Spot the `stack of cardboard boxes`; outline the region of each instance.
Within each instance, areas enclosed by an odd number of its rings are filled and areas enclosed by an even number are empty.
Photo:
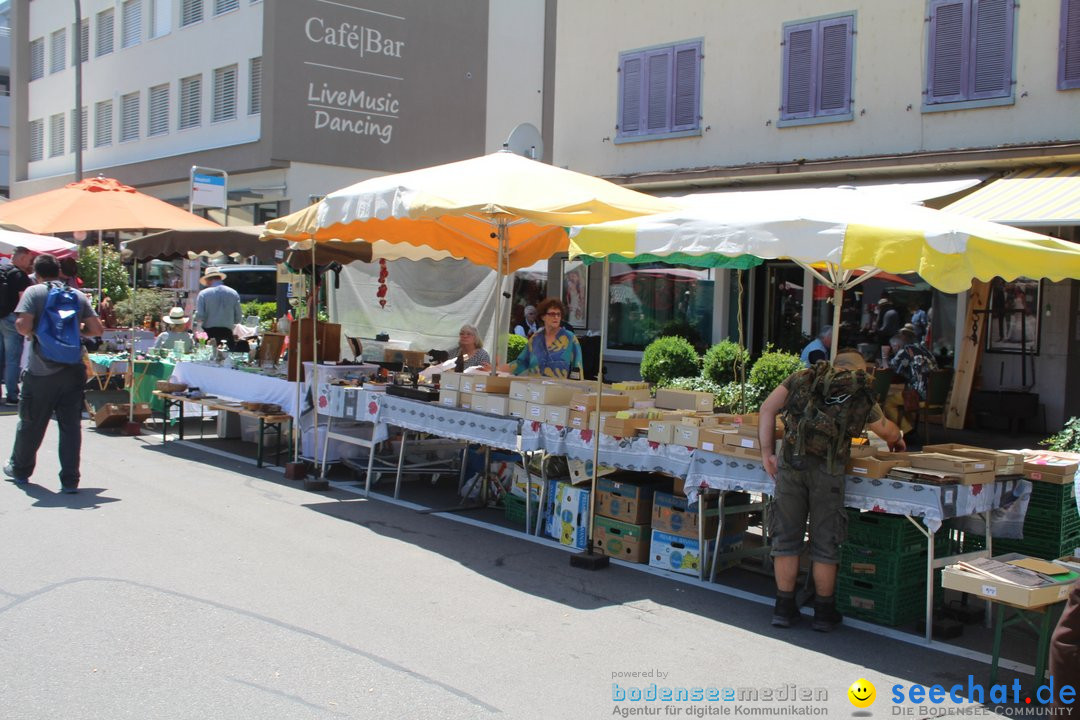
[[[657,492],[653,500],[651,550],[649,560],[650,566],[683,574],[698,576],[702,553],[700,537],[703,531],[708,557],[715,557],[717,532],[720,514],[717,496],[706,496],[703,519],[697,502],[689,503],[686,497],[675,493]],[[729,493],[726,499],[727,508],[718,560],[720,567],[730,566],[724,556],[741,549],[749,521],[749,512],[738,510],[750,501],[746,493]]]
[[[593,551],[630,562],[643,563],[649,560],[651,533],[650,523],[653,513],[653,500],[657,489],[670,487],[670,481],[648,473],[634,473],[620,472],[597,478],[593,542]]]

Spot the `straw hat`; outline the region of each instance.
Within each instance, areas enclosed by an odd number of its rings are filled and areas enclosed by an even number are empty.
[[[211,266],[206,269],[203,276],[199,280],[200,284],[207,285],[210,280],[217,279],[223,280],[226,278],[225,274],[215,267]]]
[[[835,369],[842,370],[865,370],[873,366],[872,363],[868,363],[863,356],[856,352],[842,352],[837,355],[832,364]]]
[[[174,307],[169,310],[169,312],[161,318],[163,323],[171,325],[183,325],[187,323],[190,317],[185,316],[184,309],[181,307]]]

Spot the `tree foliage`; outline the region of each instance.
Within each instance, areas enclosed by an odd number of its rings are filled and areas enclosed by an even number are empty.
[[[123,264],[119,253],[110,245],[106,244],[101,246],[102,250],[102,289],[116,303],[129,297],[131,291],[130,284],[130,274]],[[98,263],[99,251],[97,245],[88,245],[80,250],[78,258],[78,274],[87,290],[96,289],[98,285]]]

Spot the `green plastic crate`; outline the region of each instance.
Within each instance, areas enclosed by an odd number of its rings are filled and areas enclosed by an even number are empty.
[[[855,580],[863,580],[899,588],[917,584],[925,585],[926,557],[923,552],[905,553],[903,554],[846,544],[841,549],[841,559],[839,569],[839,577]]]
[[[873,512],[861,512],[857,510],[848,509],[847,543],[861,547],[899,553],[926,552],[926,536],[906,517]],[[935,553],[948,549],[948,534],[944,532],[935,533]]]
[[[924,618],[926,609],[925,604],[926,593],[925,582],[898,589],[885,583],[877,583],[840,577],[837,587],[837,608],[842,614],[880,624],[891,626],[903,625]],[[934,575],[934,600],[936,604],[943,599],[943,591],[940,581],[940,569]]]
[[[502,499],[504,507],[504,516],[507,521],[514,524],[524,526],[525,522],[526,502],[524,498],[520,498],[510,493],[505,493]],[[530,522],[530,526],[535,526],[536,519],[540,505],[539,500],[534,498],[531,504]]]

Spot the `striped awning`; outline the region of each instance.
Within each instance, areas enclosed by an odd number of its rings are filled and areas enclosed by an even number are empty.
[[[1047,226],[1080,224],[1080,166],[1033,168],[1015,171],[958,200],[943,209],[950,212],[999,223],[1017,226]]]

